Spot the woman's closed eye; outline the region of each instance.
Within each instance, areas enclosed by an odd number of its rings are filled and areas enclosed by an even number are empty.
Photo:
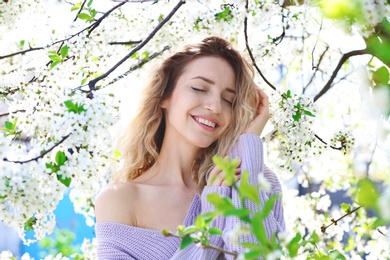
[[[208,91],[205,89],[200,88],[196,87],[191,87],[192,90],[196,92],[200,92],[204,93]],[[225,101],[229,106],[233,106],[233,101],[230,101],[230,98],[222,98],[224,102]]]
[[[191,87],[191,89],[197,92],[206,92],[206,90],[195,87]]]
[[[233,106],[233,101],[228,100],[230,99],[223,98],[223,100],[229,104],[231,106]]]

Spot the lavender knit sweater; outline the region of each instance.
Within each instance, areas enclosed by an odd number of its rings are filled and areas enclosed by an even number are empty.
[[[98,245],[97,244],[98,258],[103,260],[110,259],[162,260],[171,259],[181,260],[184,259],[189,260],[202,259],[206,260],[219,259],[233,259],[228,255],[224,255],[214,250],[201,248],[194,245],[189,246],[183,250],[179,250],[180,240],[174,237],[164,237],[160,231],[136,227],[117,223],[107,222],[98,222],[95,227]],[[266,201],[270,195],[282,193],[281,186],[276,176],[271,170],[264,166],[263,159],[263,145],[261,140],[258,136],[251,134],[243,134],[229,152],[230,158],[238,157],[242,159],[241,170],[247,170],[250,174],[249,182],[253,185],[257,185],[257,176],[260,172],[271,184],[271,192],[260,191],[259,195],[262,202]],[[216,192],[223,196],[231,197],[234,204],[239,205],[240,201],[236,192],[229,187],[221,186],[216,187],[212,186],[205,186],[200,196],[196,195],[195,196],[185,219],[183,225],[188,226],[193,224],[197,215],[214,210],[213,205],[208,202],[206,198],[208,194]],[[235,250],[239,252],[243,252],[243,248],[235,246],[229,242],[228,234],[236,225],[240,223],[240,219],[233,217],[218,217],[213,223],[214,226],[220,228],[224,234],[222,237],[212,236],[210,243],[230,251]],[[277,232],[284,231],[285,227],[283,212],[283,208],[281,199],[279,199],[274,206],[273,211],[269,214],[264,223],[268,237]],[[248,235],[241,238],[241,241],[256,243],[257,240],[254,236]],[[253,210],[262,210],[252,203],[248,202],[247,207]]]

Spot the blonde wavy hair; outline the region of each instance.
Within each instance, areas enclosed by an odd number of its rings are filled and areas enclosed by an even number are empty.
[[[165,59],[154,71],[142,95],[138,112],[132,121],[119,137],[117,143],[117,149],[122,153],[123,164],[113,174],[113,181],[129,181],[138,177],[156,163],[163,141],[165,129],[165,122],[163,110],[160,105],[165,100],[171,96],[178,78],[187,64],[196,58],[207,56],[219,57],[225,59],[233,68],[235,75],[236,96],[233,103],[232,116],[232,122],[223,135],[209,147],[202,149],[201,156],[193,162],[192,169],[193,179],[200,191],[206,185],[207,177],[213,166],[212,157],[216,155],[225,156],[230,148],[244,131],[255,116],[259,99],[254,80],[254,72],[252,66],[233,48],[229,42],[221,38],[213,36],[204,39],[198,43],[186,45],[182,48]]]

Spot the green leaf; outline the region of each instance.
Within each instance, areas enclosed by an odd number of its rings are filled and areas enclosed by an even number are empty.
[[[333,249],[329,251],[328,254],[330,258],[330,259],[345,260],[346,260],[346,257],[341,253],[337,250],[335,249]]]
[[[93,20],[95,18],[96,14],[97,13],[95,9],[90,9],[89,11],[91,19],[90,17],[90,20]]]
[[[266,245],[268,241],[266,235],[266,231],[264,227],[263,220],[264,220],[262,212],[257,212],[253,217],[251,222],[252,230],[253,233],[257,239],[262,245]]]
[[[150,52],[146,51],[142,53],[141,58],[141,59],[146,61],[149,60],[149,53]]]
[[[278,199],[282,196],[279,194],[275,194],[277,195],[272,195],[264,204],[264,206],[261,212],[264,220],[269,214],[272,210],[275,203],[277,199]]]
[[[71,11],[79,10],[81,7],[81,2],[74,4],[71,9]]]
[[[206,224],[205,220],[202,215],[198,215],[198,216],[195,221],[194,225],[199,229],[200,229],[204,228]]]
[[[224,214],[224,216],[236,216],[240,218],[242,217],[246,217],[249,216],[249,215],[252,211],[248,209],[244,208],[236,209],[236,208],[234,209],[225,211]]]
[[[179,236],[182,237],[186,236],[199,230],[195,225],[194,225],[187,227],[183,229],[183,230],[179,232]]]
[[[79,15],[78,13],[78,18],[82,19],[83,20],[90,21],[91,17],[89,14],[84,13],[80,13]]]
[[[61,166],[65,164],[63,163],[65,163],[67,159],[65,153],[61,151],[58,151],[56,154],[55,160],[58,166]]]
[[[195,239],[189,236],[187,236],[183,238],[180,245],[180,250],[182,250],[189,246],[190,245],[195,241]]]
[[[59,169],[60,168],[56,165],[52,163],[46,163],[45,165],[47,166],[45,167],[51,170],[51,173],[54,173],[58,171]]]
[[[240,244],[240,245],[246,248],[253,250],[261,250],[262,248],[262,246],[258,244],[255,243],[243,242],[241,243]]]
[[[378,85],[387,85],[389,81],[389,72],[388,70],[384,65],[377,70],[373,72],[372,77],[373,81]]]
[[[248,183],[249,178],[249,174],[247,171],[243,171],[241,175],[241,181],[240,185],[238,189],[241,196],[250,200],[258,205],[260,204],[260,200],[258,190],[257,188],[249,184]]]
[[[299,247],[299,243],[302,237],[300,233],[298,232],[295,237],[291,240],[287,246],[288,252],[289,250],[289,255],[290,257],[294,257],[297,256],[298,251]]]
[[[25,231],[29,231],[33,230],[33,226],[36,222],[36,218],[34,216],[32,217],[26,221],[24,225],[24,229]]]
[[[93,1],[94,0],[89,0],[87,4],[88,8],[89,7],[92,5]]]
[[[207,200],[217,208],[215,209],[217,209],[223,212],[236,209],[234,205],[233,204],[231,199],[226,197],[222,197],[217,193],[212,193],[207,195]]]
[[[114,152],[113,157],[115,159],[117,159],[121,157],[123,155],[116,149],[114,149],[113,154]]]
[[[302,114],[300,112],[296,112],[296,114],[291,117],[295,120],[293,121],[297,121],[301,118]]]
[[[315,116],[312,112],[307,110],[303,110],[304,114],[308,116],[315,117]]]
[[[375,208],[377,200],[379,196],[379,193],[375,184],[370,180],[366,178],[359,181],[357,187],[357,193],[356,197],[357,203],[365,207],[370,208]]]
[[[348,213],[351,211],[351,205],[349,204],[344,203],[340,204],[341,209],[345,212]]]
[[[70,110],[74,110],[75,108],[75,104],[70,100],[66,100],[68,101],[64,101],[65,106]]]
[[[55,176],[57,176],[57,180],[58,180],[67,187],[69,187],[71,182],[71,178],[67,177],[65,178],[64,179],[62,175],[58,174]]]
[[[54,61],[56,62],[52,62],[50,65],[50,69],[52,69],[61,62],[59,61]]]
[[[9,130],[14,130],[15,128],[14,124],[12,122],[6,121],[5,124],[5,128]]]
[[[25,43],[25,40],[21,40],[20,43],[19,43],[21,47],[23,47]]]
[[[221,214],[221,212],[217,210],[216,211],[212,211],[202,214],[205,219],[213,219],[219,215]]]
[[[389,53],[390,45],[390,37],[387,36],[390,35],[390,21],[386,16],[380,23],[376,25],[376,32],[372,34],[367,38],[364,39],[367,47],[367,52],[372,55],[379,59],[381,61],[388,66],[390,66],[390,51]]]
[[[245,259],[258,259],[264,254],[264,250],[255,250],[245,253],[244,254]]]
[[[82,104],[79,105],[78,103],[74,103],[70,100],[66,100],[68,101],[64,101],[65,106],[67,107],[69,112],[71,112],[79,114],[83,112],[87,111],[84,107],[84,105]]]
[[[88,79],[87,77],[83,79],[82,78],[81,85],[84,85]]]
[[[134,54],[129,57],[133,59],[138,59],[139,57],[139,52],[135,52]]]
[[[61,57],[57,55],[49,55],[50,60],[52,60],[54,62],[60,62],[61,61]]]
[[[310,243],[314,245],[318,243],[320,240],[320,239],[317,233],[315,232],[317,231],[313,231],[313,232],[308,241]]]
[[[230,14],[230,6],[227,6],[223,11],[216,14],[215,17],[218,22],[222,21],[222,20],[226,21],[230,21],[232,18],[232,16]]]
[[[60,52],[61,56],[63,59],[66,58],[66,57],[68,53],[68,47],[69,46],[65,45],[61,48]]]
[[[208,230],[210,235],[219,235],[219,236],[223,235],[223,233],[220,229],[213,227]]]

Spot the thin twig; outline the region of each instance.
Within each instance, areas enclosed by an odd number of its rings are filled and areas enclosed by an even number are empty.
[[[141,60],[140,62],[129,68],[126,72],[119,76],[115,78],[106,85],[99,88],[100,89],[104,88],[110,85],[115,83],[120,80],[124,78],[134,71],[141,68],[144,65],[153,59],[160,55],[165,51],[170,49],[170,46],[165,46],[162,51],[158,52],[152,54],[146,59]]]
[[[373,160],[374,154],[376,150],[377,146],[377,141],[376,139],[374,147],[371,153],[370,159],[367,163],[366,168],[366,177],[368,177],[369,173],[369,171],[371,164]]]
[[[78,18],[78,16],[81,12],[82,11],[87,0],[84,0],[80,8],[73,21],[74,23]]]
[[[180,0],[176,6],[172,9],[168,16],[163,19],[155,28],[149,35],[149,36],[133,49],[129,53],[110,69],[106,72],[100,76],[92,80],[88,83],[90,91],[91,94],[96,88],[96,83],[101,80],[105,78],[109,75],[115,70],[124,62],[129,58],[136,52],[138,51],[146,45],[162,27],[165,23],[169,21],[170,19],[176,12],[185,2],[185,0]]]
[[[93,31],[94,30],[95,30],[106,17],[115,10],[125,4],[127,2],[123,2],[115,6],[108,11],[91,25],[90,29],[88,33],[88,37]]]
[[[317,63],[317,66],[314,66],[314,54],[316,47],[318,43],[319,35],[322,29],[323,24],[323,20],[321,20],[320,28],[319,29],[315,44],[314,46],[311,55],[312,53],[312,69],[318,68],[319,63],[318,65]]]
[[[4,114],[0,114],[0,117],[7,116],[11,114],[12,114],[20,112],[26,112],[26,110],[15,110],[17,111],[2,113]]]
[[[3,161],[17,163],[22,164],[27,163],[32,161],[36,161],[41,158],[42,158],[47,154],[53,150],[54,148],[58,146],[66,140],[72,133],[71,131],[69,134],[63,137],[62,138],[60,141],[55,144],[50,148],[38,156],[32,158],[27,160],[21,161],[13,161],[6,158],[3,158]]]
[[[334,218],[331,219],[332,223],[326,226],[322,226],[321,228],[321,232],[324,233],[326,232],[326,229],[333,225],[337,225],[338,221],[339,221],[346,217],[347,216],[348,216],[360,209],[363,206],[360,206],[354,209],[355,210],[350,211],[336,220],[332,219]]]
[[[125,45],[138,44],[142,42],[142,40],[138,40],[140,41],[129,41],[121,42],[122,41],[115,42],[110,42],[107,44],[112,45]]]
[[[259,67],[258,67],[252,52],[250,48],[248,40],[247,23],[247,16],[245,16],[244,23],[244,31],[246,47],[248,51],[249,55],[254,66],[262,78],[267,84],[269,86],[274,90],[276,90],[276,87],[271,84],[266,78],[263,74]],[[248,0],[246,2],[245,8],[248,14]]]
[[[365,49],[361,49],[363,50],[356,50],[343,54],[343,55],[338,63],[337,67],[336,67],[327,83],[325,85],[322,89],[314,98],[314,103],[332,87],[332,84],[342,66],[350,57],[360,55],[367,54],[367,50]]]
[[[378,232],[384,236],[386,237],[386,233],[385,235],[379,228],[377,228]]]
[[[31,48],[21,51],[20,51],[6,55],[2,56],[0,56],[0,59],[8,58],[14,56],[24,54],[32,51],[41,50],[45,48],[43,47],[37,47],[33,48],[29,47]]]
[[[305,92],[308,87],[312,82],[316,74],[319,70],[319,67],[326,53],[329,49],[329,46],[327,46],[324,51],[320,56],[316,66],[314,66],[313,61],[314,63],[314,58],[311,59],[313,59],[312,62],[312,69],[314,69],[315,70],[310,79],[306,85],[303,90],[303,93],[305,93]]]
[[[315,137],[325,145],[329,145],[324,141],[316,134],[315,133]],[[330,145],[329,146],[329,147],[336,150],[340,150],[340,151],[344,148],[341,146],[342,147],[337,147]]]
[[[238,255],[238,254],[235,250],[234,252],[228,251],[222,248],[212,245],[207,245],[200,242],[202,241],[196,240],[195,239],[194,243],[201,243],[202,247],[208,249],[213,249],[223,253],[226,254],[233,255],[231,256],[237,257]],[[181,239],[182,239],[181,237],[175,234],[169,232],[165,235],[175,237]]]

